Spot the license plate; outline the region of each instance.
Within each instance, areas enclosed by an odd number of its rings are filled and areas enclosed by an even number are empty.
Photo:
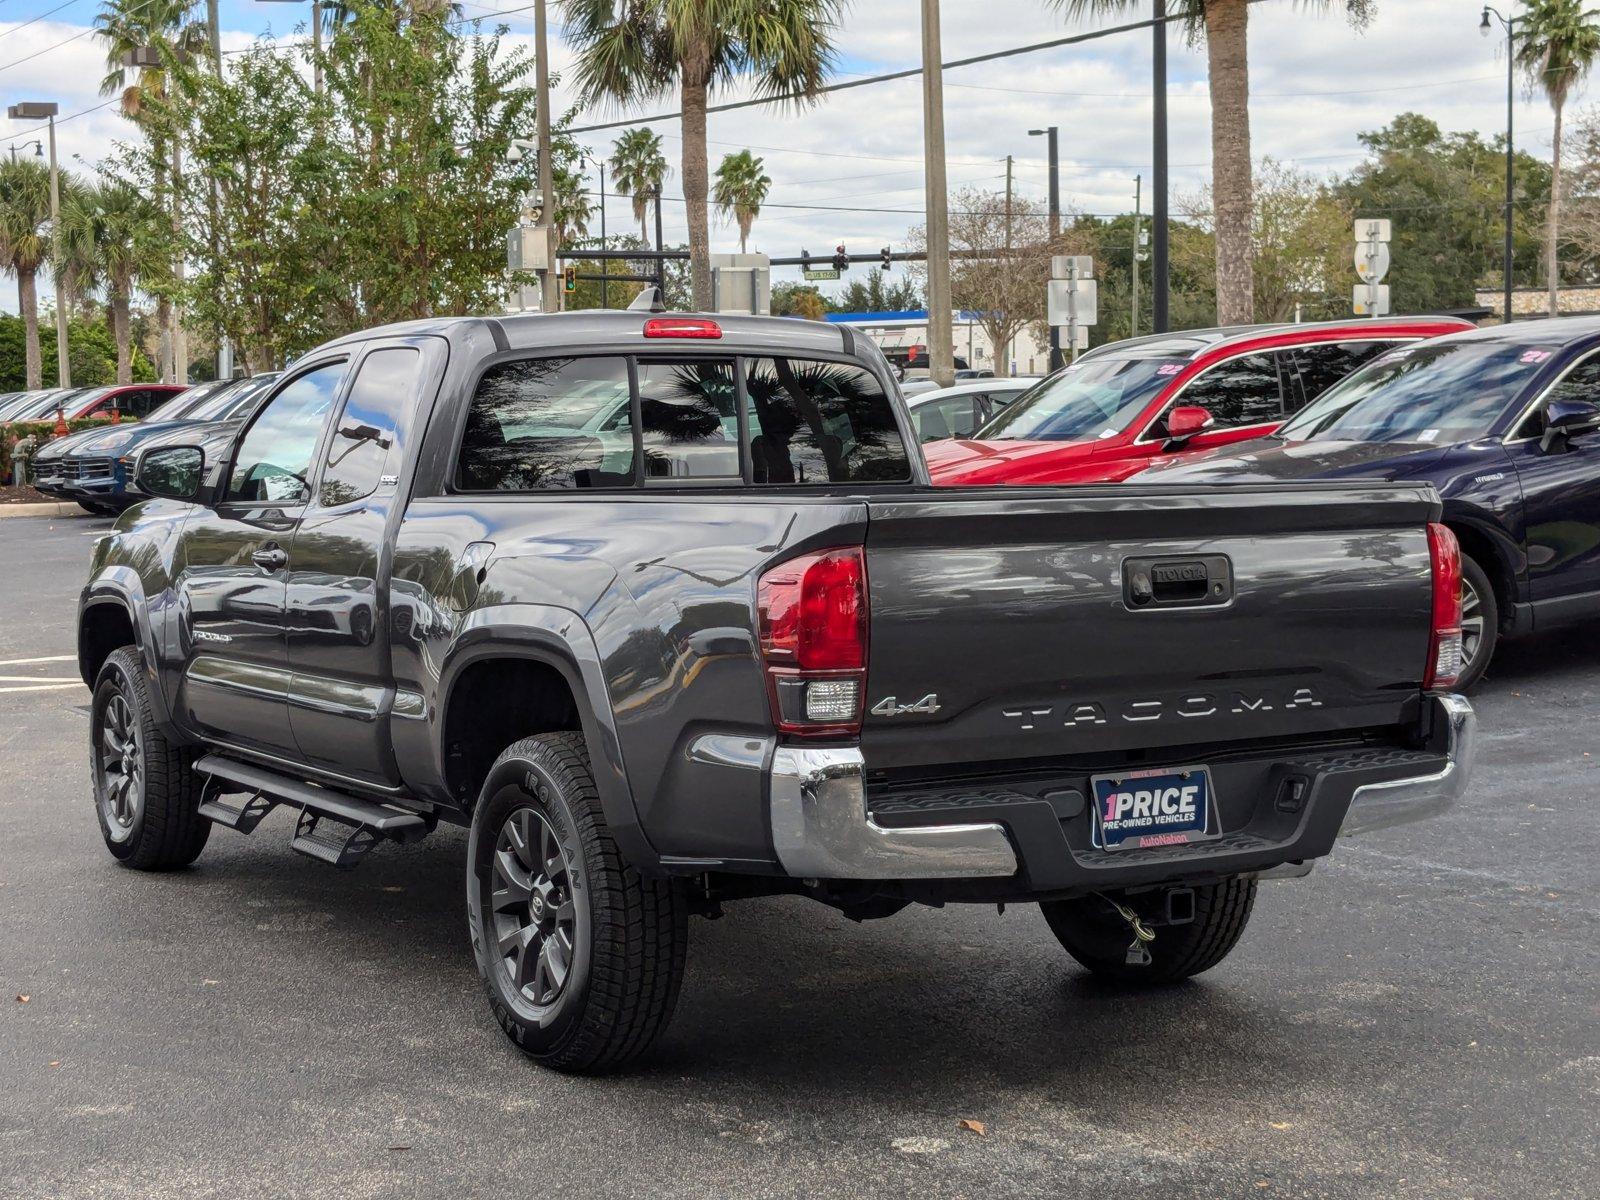
[[[1218,831],[1213,821],[1213,797],[1209,773],[1203,766],[1172,769],[1155,769],[1092,777],[1091,784],[1095,801],[1095,822],[1096,844],[1107,851],[1126,846],[1151,847],[1185,844],[1217,836]]]

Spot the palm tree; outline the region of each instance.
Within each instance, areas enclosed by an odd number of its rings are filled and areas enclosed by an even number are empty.
[[[1543,90],[1554,112],[1551,189],[1547,215],[1546,262],[1549,314],[1557,314],[1559,280],[1557,256],[1561,202],[1561,162],[1564,107],[1572,88],[1588,73],[1600,51],[1600,29],[1594,10],[1585,11],[1583,0],[1526,0],[1521,20],[1520,40],[1516,49],[1516,60],[1533,86]]]
[[[1248,9],[1253,0],[1167,0],[1168,12],[1186,20],[1191,37],[1203,36],[1207,46],[1211,120],[1217,311],[1218,322],[1223,325],[1247,323],[1255,319],[1251,247],[1253,192],[1248,101]],[[1148,0],[1045,0],[1072,18],[1147,12]],[[1300,9],[1322,12],[1338,4],[1358,30],[1369,21],[1377,0],[1301,0]]]
[[[690,246],[693,302],[697,309],[708,310],[713,302],[709,250],[706,120],[709,91],[751,77],[756,95],[803,103],[817,95],[834,60],[833,34],[842,10],[842,0],[634,0],[620,6],[612,0],[562,0],[567,42],[577,50],[576,80],[585,103],[607,100],[626,105],[659,100],[679,90],[682,115],[682,177]]]
[[[63,204],[63,232],[70,242],[68,257],[81,286],[104,286],[107,312],[117,352],[117,383],[132,383],[132,358],[130,308],[136,283],[143,275],[160,273],[159,259],[165,216],[160,207],[136,187],[122,180],[111,180],[98,187],[77,187],[70,201]]]
[[[763,171],[764,160],[753,156],[748,149],[734,154],[725,155],[716,173],[714,199],[724,216],[731,216],[737,223],[740,235],[740,252],[745,254],[750,229],[768,194],[772,180]]]
[[[552,221],[558,249],[564,247],[571,241],[586,238],[588,234],[588,224],[595,207],[588,198],[587,188],[581,173],[566,167],[558,167],[553,171],[552,186],[555,212]]]
[[[19,308],[24,320],[26,387],[31,390],[42,387],[42,379],[36,283],[37,272],[49,257],[50,194],[48,168],[25,158],[14,161],[0,160],[0,267],[17,277]]]
[[[647,221],[649,199],[660,191],[669,172],[660,136],[647,128],[640,127],[626,131],[616,139],[610,161],[614,187],[620,194],[630,196],[634,218],[639,222],[642,237],[647,247],[651,242]]]

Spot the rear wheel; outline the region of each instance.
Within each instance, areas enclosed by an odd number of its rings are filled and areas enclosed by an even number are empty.
[[[572,732],[526,738],[507,749],[492,766],[473,817],[468,854],[469,922],[476,960],[498,1022],[520,1049],[545,1066],[576,1073],[597,1073],[625,1066],[647,1051],[668,1025],[679,992],[686,956],[687,916],[677,884],[645,878],[625,863],[604,819],[582,736]]]
[[[143,660],[136,648],[121,647],[108,656],[98,676],[91,707],[91,766],[97,815],[105,842],[112,855],[129,867],[145,870],[165,870],[188,865],[198,856],[208,839],[211,823],[198,814],[201,786],[192,769],[193,752],[168,740],[156,721]]]
[[[1079,963],[1097,975],[1127,983],[1171,984],[1209,969],[1223,960],[1239,941],[1251,914],[1257,886],[1256,879],[1238,877],[1194,889],[1194,919],[1184,924],[1154,926],[1155,938],[1146,946],[1151,960],[1148,964],[1129,964],[1128,947],[1135,938],[1128,922],[1111,903],[1113,899],[1131,908],[1144,908],[1118,893],[1107,897],[1097,894],[1067,900],[1043,902],[1040,907],[1051,929],[1062,945]],[[1163,892],[1152,895],[1164,899]]]
[[[1497,599],[1491,582],[1483,568],[1473,559],[1462,554],[1462,633],[1463,665],[1455,687],[1463,692],[1481,679],[1488,666],[1498,641],[1499,631],[1499,617]]]

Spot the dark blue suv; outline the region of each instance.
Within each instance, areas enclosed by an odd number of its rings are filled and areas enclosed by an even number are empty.
[[[1571,318],[1521,323],[1453,335],[1388,352],[1320,397],[1271,436],[1146,471],[1140,481],[1254,482],[1268,480],[1366,478],[1432,482],[1443,498],[1445,519],[1463,546],[1464,686],[1482,676],[1498,639],[1600,615],[1600,318]]]

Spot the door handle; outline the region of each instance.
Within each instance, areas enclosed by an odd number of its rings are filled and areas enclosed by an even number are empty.
[[[281,547],[270,543],[251,554],[251,560],[257,567],[270,572],[274,572],[283,568],[287,565],[287,554]]]

